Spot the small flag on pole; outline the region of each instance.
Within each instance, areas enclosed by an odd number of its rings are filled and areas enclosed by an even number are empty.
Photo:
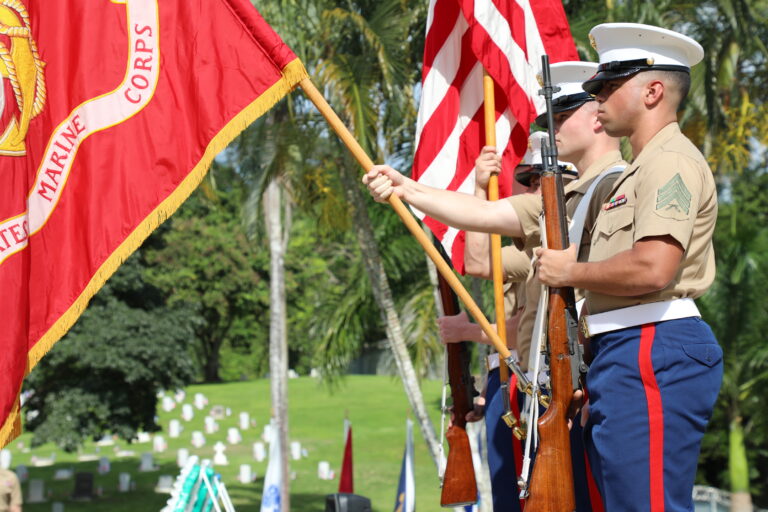
[[[273,419],[271,425],[272,434],[270,439],[269,458],[267,470],[265,477],[263,491],[261,506],[260,512],[281,512],[282,464],[280,445],[280,436],[277,430],[277,425]]]
[[[308,76],[302,64],[247,0],[91,0],[83,3],[66,0],[17,0],[0,2],[0,131],[0,308],[3,320],[0,339],[0,448],[20,433],[19,395],[23,378],[74,323],[101,286],[158,225],[171,215],[200,183],[213,159],[238,133]]]
[[[345,446],[339,484],[339,493],[354,493],[352,446],[352,431],[351,422],[347,419],[344,420],[345,442]]]
[[[415,490],[414,467],[413,423],[411,420],[407,418],[406,423],[407,428],[406,445],[402,462],[400,476],[396,498],[394,512],[414,512],[415,508]]]

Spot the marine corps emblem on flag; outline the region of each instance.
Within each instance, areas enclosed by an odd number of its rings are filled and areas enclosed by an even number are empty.
[[[45,105],[46,91],[43,69],[45,64],[40,57],[32,34],[27,11],[21,0],[0,0],[0,155],[15,156],[22,156],[26,154],[25,138],[28,130],[30,121],[42,111]]]

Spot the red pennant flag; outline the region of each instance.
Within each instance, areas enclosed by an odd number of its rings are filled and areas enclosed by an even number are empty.
[[[350,423],[345,420],[346,431],[345,442],[345,446],[343,460],[341,470],[338,493],[353,493],[353,470],[352,447],[352,428]]]
[[[3,321],[0,339],[0,447],[19,434],[19,393],[23,377],[73,324],[103,283],[161,222],[171,215],[198,185],[215,155],[249,124],[307,76],[302,64],[247,0],[5,0],[0,3],[0,217],[0,305]]]

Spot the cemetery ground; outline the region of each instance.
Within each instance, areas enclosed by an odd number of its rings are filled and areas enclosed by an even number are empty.
[[[253,443],[260,441],[270,415],[270,391],[268,378],[255,381],[210,385],[195,385],[185,389],[185,398],[167,413],[158,402],[158,418],[163,430],[153,434],[162,436],[168,446],[164,452],[153,452],[153,441],[129,444],[117,439],[113,445],[103,446],[91,441],[77,453],[66,453],[49,444],[29,450],[31,434],[24,434],[7,447],[12,453],[11,469],[20,464],[27,465],[30,479],[43,479],[46,502],[37,504],[25,503],[24,512],[50,512],[54,501],[63,503],[65,512],[88,511],[132,512],[159,511],[165,504],[170,494],[154,492],[160,475],[178,476],[177,451],[185,447],[191,455],[214,459],[214,444],[220,441],[226,445],[227,466],[214,466],[214,470],[221,475],[238,512],[258,511],[268,458],[258,462],[254,457]],[[313,378],[303,377],[289,380],[289,439],[300,443],[307,456],[289,462],[294,478],[291,483],[291,511],[324,512],[324,496],[337,491],[344,446],[343,420],[347,411],[353,429],[354,479],[355,492],[371,499],[374,511],[384,512],[393,508],[405,443],[405,422],[409,409],[400,379],[388,376],[349,376],[331,391]],[[438,510],[440,491],[436,471],[418,427],[414,424],[416,503],[420,510]],[[55,480],[54,474],[61,469],[94,473],[94,487],[98,495],[89,501],[73,501],[74,478]],[[423,380],[421,387],[435,427],[439,431],[440,381]],[[206,434],[204,419],[215,405],[230,409],[231,415],[218,419],[218,432]],[[251,427],[240,431],[242,439],[237,445],[227,442],[228,428],[239,428],[240,412],[249,412]],[[193,406],[194,416],[189,422],[182,419],[182,404],[194,404],[195,393],[202,393],[209,403],[201,410]],[[250,464],[256,477],[254,483],[242,483],[237,480],[241,464]],[[157,471],[138,472],[142,453],[152,453]],[[127,492],[118,492],[119,473],[130,473],[135,488]],[[318,479],[318,464],[326,460],[335,474],[332,480]],[[207,443],[199,449],[191,445],[192,431],[202,431]],[[169,422],[178,419],[182,428],[179,438],[169,438]],[[49,458],[55,453],[53,466],[35,467],[31,458]],[[99,457],[108,457],[111,467],[107,474],[98,474]],[[117,450],[133,451],[135,455],[118,457]],[[26,502],[29,486],[28,480],[22,485]],[[79,461],[84,456],[96,459],[89,461]]]

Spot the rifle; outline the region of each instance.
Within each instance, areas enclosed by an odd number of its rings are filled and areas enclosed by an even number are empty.
[[[531,479],[530,492],[525,508],[525,512],[571,512],[575,510],[575,502],[568,422],[568,411],[572,400],[574,387],[571,364],[577,342],[577,326],[573,288],[549,288],[547,342],[551,389],[551,402],[545,413],[540,417],[537,423],[540,441]],[[551,85],[548,55],[543,55],[542,60],[543,89],[538,93],[545,96],[549,131],[549,143],[542,144],[542,155],[544,168],[541,179],[541,187],[546,230],[546,246],[551,249],[563,250],[569,247],[562,174],[557,162],[557,150],[555,142],[552,108],[552,94],[558,90]]]
[[[477,503],[477,488],[470,444],[466,429],[466,416],[473,408],[473,398],[475,394],[474,381],[469,369],[470,358],[468,342],[448,343],[446,347],[447,353],[449,382],[451,390],[454,420],[446,433],[448,444],[448,454],[442,487],[441,507],[457,507]],[[457,315],[460,311],[457,297],[442,275],[438,274],[438,284],[444,315]],[[439,247],[441,253],[445,256],[444,251]]]

